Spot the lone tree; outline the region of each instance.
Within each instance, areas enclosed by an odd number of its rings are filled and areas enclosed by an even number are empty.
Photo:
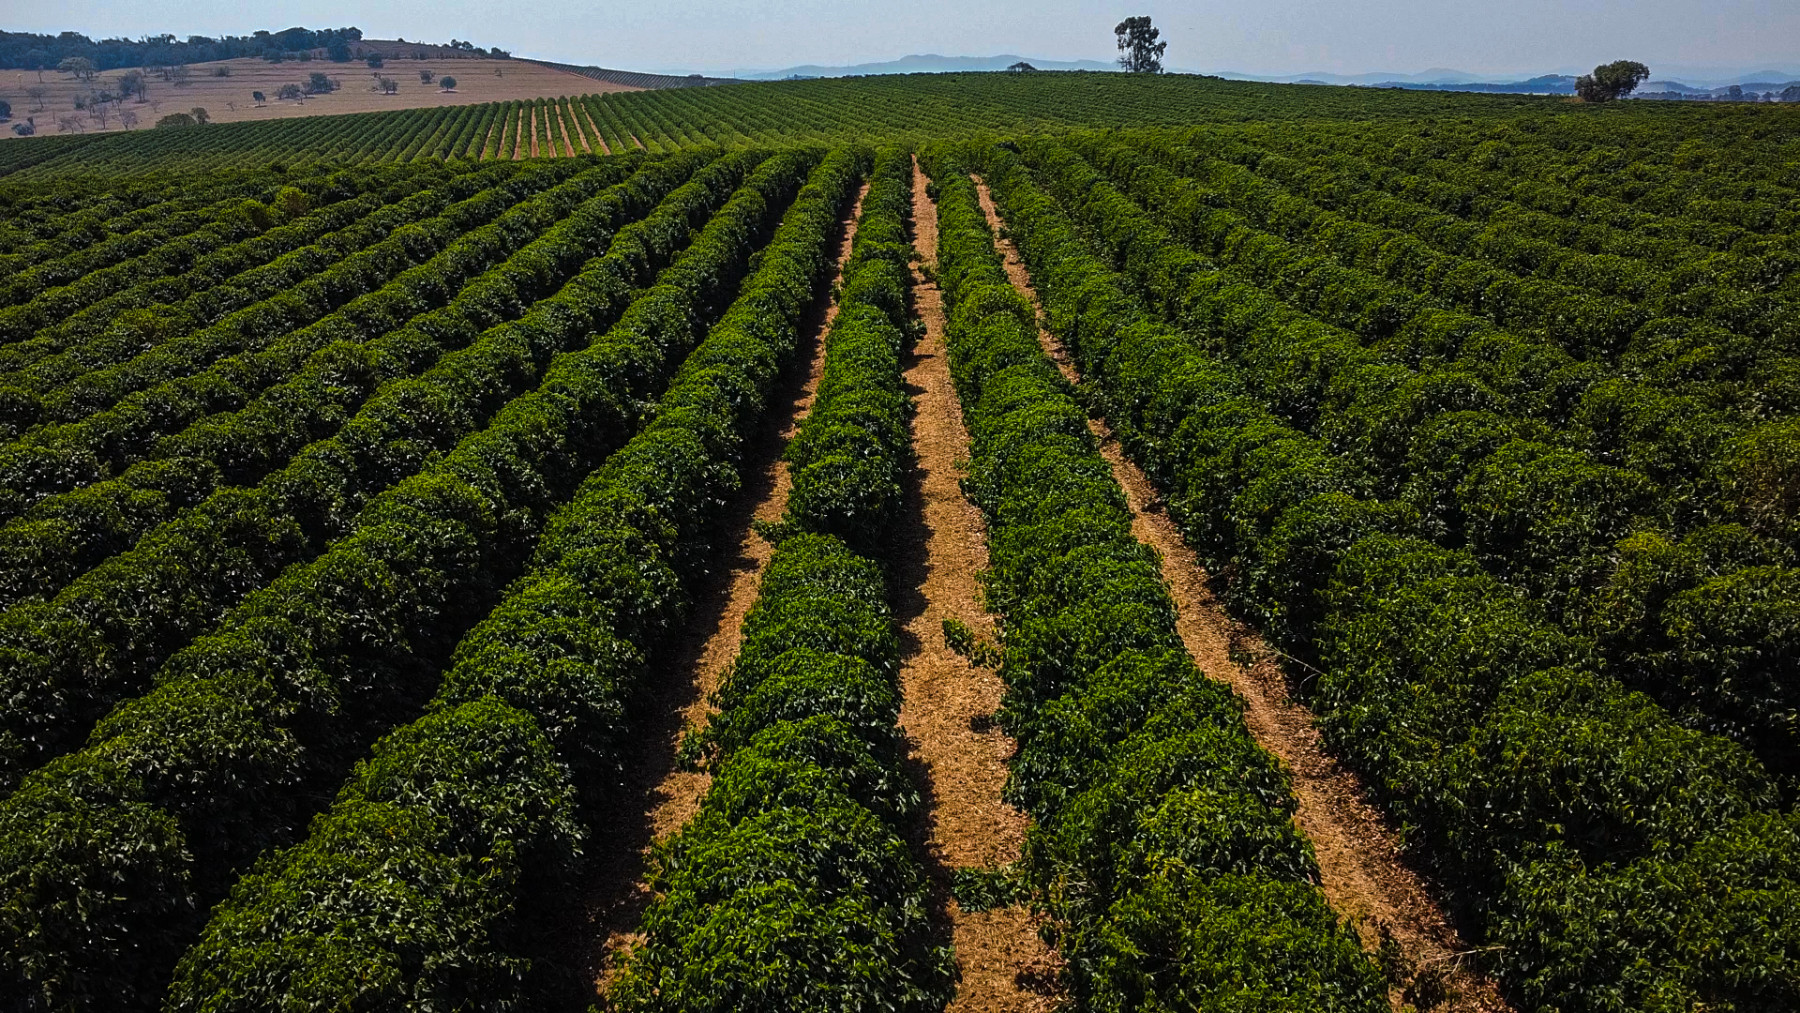
[[[1584,102],[1599,103],[1622,98],[1630,93],[1649,76],[1649,69],[1642,63],[1622,60],[1596,67],[1593,74],[1580,76],[1575,83],[1575,92]]]
[[[61,60],[57,67],[58,71],[70,74],[79,80],[92,82],[97,72],[94,62],[84,57],[69,57]]]
[[[450,92],[454,91],[457,85],[457,81],[455,77],[451,76],[446,76],[440,79],[440,85],[443,92]]]
[[[1019,61],[1007,67],[1007,71],[1011,73],[1026,73],[1035,72],[1037,68],[1025,61]]]
[[[1121,53],[1118,62],[1125,71],[1133,73],[1162,73],[1161,59],[1167,47],[1167,42],[1157,42],[1161,32],[1153,26],[1149,16],[1127,18],[1114,27],[1118,48]]]

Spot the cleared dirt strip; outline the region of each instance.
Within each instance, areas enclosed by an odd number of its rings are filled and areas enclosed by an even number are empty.
[[[938,286],[914,269],[914,304],[926,330],[904,362],[906,384],[917,409],[911,424],[917,468],[908,491],[908,525],[896,554],[897,618],[902,623],[901,722],[923,783],[928,816],[924,830],[930,868],[941,889],[961,977],[951,1012],[1044,1011],[1056,1005],[1057,955],[1038,937],[1037,922],[1024,906],[965,913],[949,895],[950,876],[956,868],[997,866],[1018,859],[1029,820],[1000,798],[1015,743],[990,720],[1004,692],[996,672],[974,666],[947,646],[942,623],[956,618],[989,640],[995,635],[992,619],[981,603],[977,575],[988,566],[984,518],[960,491],[958,461],[968,457],[968,439],[948,367],[942,297]],[[914,246],[926,264],[936,263],[937,221],[935,205],[925,193],[926,178],[914,164]]]
[[[592,856],[589,936],[597,944],[589,959],[597,989],[604,992],[617,968],[617,958],[642,941],[637,928],[651,895],[644,880],[651,845],[675,832],[695,814],[710,782],[709,775],[680,768],[676,755],[685,729],[702,727],[711,711],[709,699],[738,650],[741,624],[755,600],[760,580],[774,549],[751,529],[754,521],[778,521],[786,507],[791,482],[781,455],[811,406],[824,365],[824,336],[837,312],[836,299],[826,299],[802,338],[794,356],[806,368],[793,370],[772,395],[761,433],[745,451],[742,492],[718,525],[723,535],[710,572],[693,589],[693,607],[675,648],[658,667],[668,676],[649,688],[639,705],[637,748],[626,756],[614,810],[621,816],[613,825],[598,828],[587,848]],[[837,271],[829,291],[835,291],[849,256],[862,201],[868,187],[865,182],[840,230],[834,255]]]
[[[1212,591],[1209,577],[1167,513],[1151,481],[1128,457],[1103,420],[1088,420],[1133,512],[1133,534],[1158,552],[1177,612],[1177,629],[1187,649],[1204,672],[1232,687],[1247,704],[1245,721],[1253,736],[1292,771],[1298,806],[1296,821],[1315,846],[1325,896],[1342,917],[1352,920],[1366,947],[1374,949],[1390,938],[1416,972],[1420,997],[1440,1000],[1431,1009],[1496,1013],[1510,1010],[1491,980],[1473,970],[1475,951],[1452,924],[1419,875],[1400,858],[1400,835],[1368,801],[1359,778],[1328,755],[1309,711],[1292,697],[1276,654],[1255,631],[1232,619]],[[1003,224],[984,180],[976,177],[978,196],[1014,287],[1042,311],[1025,266],[1013,241],[1002,237]],[[1056,337],[1040,326],[1038,339],[1068,380],[1079,383],[1078,371]],[[1397,991],[1392,997],[1397,1009],[1403,997]]]

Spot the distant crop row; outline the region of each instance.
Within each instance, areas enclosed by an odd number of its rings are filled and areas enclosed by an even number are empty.
[[[19,179],[167,169],[250,168],[279,163],[498,157],[583,151],[624,151],[638,144],[652,151],[712,144],[779,144],[899,134],[929,136],[998,132],[1328,118],[1483,117],[1500,121],[1570,118],[1598,129],[1565,131],[1584,143],[1611,130],[1648,125],[1630,138],[1633,143],[1696,142],[1700,152],[1680,160],[1701,165],[1714,147],[1774,144],[1744,137],[1785,116],[1783,110],[1743,107],[1744,129],[1731,129],[1722,113],[1661,104],[1602,110],[1569,106],[1555,98],[1266,85],[1181,75],[1154,77],[1112,73],[916,75],[791,82],[744,83],[486,104],[113,133],[86,138],[31,138],[8,142],[0,156],[0,172]],[[1721,197],[1720,207],[1736,207],[1734,197]]]

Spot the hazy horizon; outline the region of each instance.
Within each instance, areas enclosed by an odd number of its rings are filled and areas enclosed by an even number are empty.
[[[1149,14],[1163,31],[1169,68],[1257,75],[1415,73],[1439,67],[1493,77],[1575,71],[1621,57],[1646,62],[1658,76],[1800,69],[1800,5],[1769,0],[1636,0],[1522,0],[1505,6],[1462,0],[1350,0],[1332,5],[1275,0],[1253,8],[1210,0],[1194,4],[995,1],[974,7],[941,0],[900,0],[872,13],[818,0],[699,0],[679,7],[625,0],[604,9],[574,9],[537,0],[498,7],[461,0],[402,0],[375,8],[334,0],[244,6],[219,0],[147,0],[133,5],[22,0],[0,29],[38,32],[78,31],[95,38],[170,32],[179,36],[245,34],[264,28],[359,26],[369,38],[463,39],[533,58],[643,70],[724,73],[882,62],[917,54],[980,56],[1013,53],[1050,60],[1113,59],[1112,26],[1125,15]]]

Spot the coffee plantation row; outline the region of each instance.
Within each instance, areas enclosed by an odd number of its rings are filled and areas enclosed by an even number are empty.
[[[908,75],[654,90],[392,111],[69,136],[25,138],[0,143],[0,178],[66,180],[171,169],[183,172],[444,159],[486,159],[671,150],[711,145],[825,143],[880,136],[936,137],[991,132],[1061,131],[1075,128],[1291,121],[1344,123],[1438,116],[1453,135],[1469,120],[1500,118],[1535,124],[1568,113],[1564,98],[1270,85],[1183,75],[1135,78],[1103,73]],[[1722,110],[1675,103],[1640,103],[1629,109],[1592,109],[1570,118],[1602,129],[1574,131],[1583,142],[1614,148],[1643,136],[1656,146],[1691,138],[1704,145],[1694,167],[1707,163],[1712,149],[1743,149],[1743,155],[1767,154],[1753,141],[1790,136],[1791,109],[1741,104]],[[1795,185],[1791,151],[1761,163],[1758,170]],[[1364,132],[1356,140],[1372,144],[1384,140]],[[1481,137],[1492,149],[1509,142]]]
[[[1800,1007],[1800,359],[1800,114],[1772,108],[1590,108],[1546,100],[1065,74],[918,77],[715,87],[0,144],[0,871],[0,998],[21,1010],[583,1009],[595,996],[570,943],[595,838],[621,818],[620,771],[700,589],[716,570],[752,443],[819,307],[835,300],[816,398],[784,455],[793,486],[734,661],[688,751],[712,778],[694,816],[654,852],[641,938],[607,989],[608,1009],[938,1009],[956,992],[956,967],[916,842],[924,805],[900,727],[894,555],[913,452],[900,364],[919,335],[910,265],[924,259],[944,291],[950,371],[970,436],[964,492],[986,520],[1010,762],[1007,798],[1033,820],[1017,875],[1066,966],[1062,983],[1078,1009],[1390,1009],[1384,968],[1325,897],[1287,769],[1250,734],[1233,693],[1198,670],[1175,630],[1175,601],[1088,424],[1102,418],[1154,483],[1232,610],[1280,651],[1331,752],[1359,775],[1516,1009],[1773,1011]],[[1023,257],[1043,313],[1013,289],[980,202],[985,189]],[[936,248],[913,245],[914,154],[938,214]],[[841,284],[833,284],[835,236],[859,205]],[[1071,353],[1073,384],[1039,345],[1040,324]]]

